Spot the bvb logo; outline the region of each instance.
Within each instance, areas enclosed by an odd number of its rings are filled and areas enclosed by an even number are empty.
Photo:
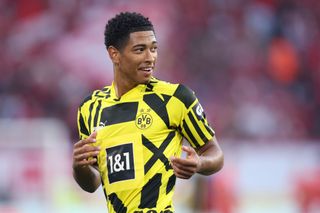
[[[151,115],[147,113],[141,113],[136,119],[136,126],[140,129],[146,129],[151,126],[153,120],[152,119]]]

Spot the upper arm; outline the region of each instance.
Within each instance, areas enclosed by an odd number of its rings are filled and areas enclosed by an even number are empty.
[[[199,101],[192,90],[185,86],[179,85],[174,94],[175,97],[180,100],[180,108],[182,112],[180,121],[179,126],[180,131],[185,138],[186,138],[193,148],[198,149],[204,146],[208,141],[212,140],[215,133],[207,121],[205,113]]]

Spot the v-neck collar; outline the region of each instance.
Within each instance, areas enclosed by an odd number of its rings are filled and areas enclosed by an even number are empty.
[[[140,84],[128,91],[120,97],[119,98],[116,94],[115,85],[114,80],[111,85],[110,92],[110,96],[115,100],[129,100],[133,98],[136,98],[138,93],[143,94],[145,92],[147,85],[145,84]]]

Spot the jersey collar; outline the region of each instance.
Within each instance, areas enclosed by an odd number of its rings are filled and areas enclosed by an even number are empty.
[[[147,85],[145,84],[140,84],[130,90],[124,94],[119,98],[116,94],[115,85],[114,80],[111,85],[110,92],[110,96],[115,100],[125,100],[129,99],[129,100],[133,98],[137,98],[138,96],[143,95],[146,90]]]

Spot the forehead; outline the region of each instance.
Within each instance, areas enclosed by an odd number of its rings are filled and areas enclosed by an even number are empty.
[[[130,46],[140,44],[147,44],[156,42],[156,38],[154,32],[152,31],[139,31],[131,33],[130,34],[128,44]]]

